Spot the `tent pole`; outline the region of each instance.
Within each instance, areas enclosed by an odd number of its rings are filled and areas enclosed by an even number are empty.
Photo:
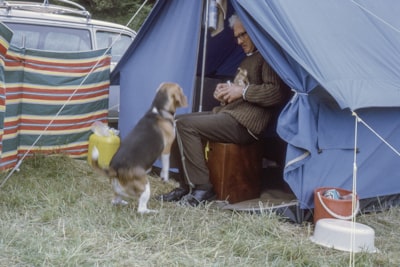
[[[205,0],[206,4],[206,6],[205,11],[206,11],[204,27],[205,28],[204,32],[203,49],[202,67],[201,76],[200,94],[199,103],[199,112],[202,112],[203,94],[204,88],[205,68],[206,55],[206,51],[208,29],[208,25],[209,5],[209,0]]]

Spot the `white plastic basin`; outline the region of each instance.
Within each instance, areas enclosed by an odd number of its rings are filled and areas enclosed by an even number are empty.
[[[377,252],[374,244],[375,234],[374,230],[368,226],[360,223],[336,219],[325,218],[317,221],[314,231],[314,235],[310,237],[311,241],[317,244],[327,247],[344,251],[357,252]],[[352,233],[354,233],[354,237],[352,241]]]

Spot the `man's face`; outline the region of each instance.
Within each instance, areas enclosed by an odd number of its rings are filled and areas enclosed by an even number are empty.
[[[233,32],[237,42],[242,48],[246,54],[249,53],[253,52],[255,49],[255,47],[253,43],[247,33],[241,22],[236,22],[233,26]]]

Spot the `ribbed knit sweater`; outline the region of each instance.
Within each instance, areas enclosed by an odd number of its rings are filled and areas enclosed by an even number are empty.
[[[259,52],[257,52],[247,57],[240,63],[240,68],[246,69],[250,85],[249,85],[245,95],[245,100],[241,98],[223,106],[215,108],[213,112],[224,112],[229,114],[235,118],[239,123],[256,135],[260,134],[266,127],[277,107],[287,100],[288,92],[287,88],[271,67],[266,62]]]

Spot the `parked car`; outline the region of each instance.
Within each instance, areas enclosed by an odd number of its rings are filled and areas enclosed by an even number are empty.
[[[54,51],[62,52],[95,50],[112,46],[111,52],[112,58],[111,69],[115,66],[131,43],[136,35],[136,32],[127,27],[118,24],[97,20],[91,18],[91,14],[82,6],[74,2],[67,0],[53,0],[59,4],[50,4],[48,0],[44,0],[43,3],[19,1],[8,1],[0,0],[0,20],[12,30],[14,34],[11,41],[12,45],[19,47],[41,50]],[[109,123],[114,124],[118,121],[119,107],[119,86],[111,86],[109,98]]]

